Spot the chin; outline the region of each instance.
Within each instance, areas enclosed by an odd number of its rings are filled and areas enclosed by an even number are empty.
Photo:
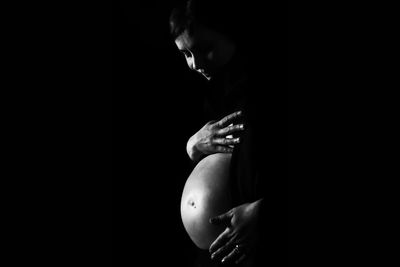
[[[209,81],[212,79],[212,76],[206,75],[203,74],[203,75],[205,78],[206,79]]]

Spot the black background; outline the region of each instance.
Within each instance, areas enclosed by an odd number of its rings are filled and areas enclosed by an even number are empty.
[[[120,196],[128,212],[123,218],[128,225],[132,225],[126,236],[128,249],[132,256],[132,263],[143,260],[151,264],[168,264],[188,266],[193,263],[196,248],[185,231],[180,216],[180,199],[184,184],[193,167],[186,153],[186,142],[191,135],[206,123],[202,118],[202,100],[199,96],[205,83],[202,78],[188,69],[185,60],[178,51],[169,35],[168,20],[170,12],[177,2],[169,1],[122,1],[115,5],[115,25],[113,29],[113,51],[114,55],[113,74],[117,85],[115,91],[116,109],[121,116],[117,120],[120,124],[116,127],[123,137],[115,142],[122,145],[120,149],[123,160],[117,166],[128,164],[121,169],[128,169],[125,175],[119,179],[123,187],[130,188],[127,193]]]
[[[113,91],[114,109],[119,114],[115,121],[121,122],[115,128],[121,136],[116,141],[119,146],[117,158],[124,157],[116,166],[132,166],[118,183],[123,183],[116,188],[130,188],[127,193],[117,196],[127,209],[128,215],[123,216],[125,222],[133,227],[126,233],[127,249],[137,252],[131,261],[141,260],[159,262],[166,264],[189,266],[193,264],[196,253],[196,248],[184,230],[180,217],[180,199],[184,183],[193,167],[186,154],[185,150],[187,139],[207,122],[203,119],[202,96],[205,84],[202,77],[190,71],[169,35],[168,20],[170,12],[178,1],[121,1],[115,8],[113,30],[113,83],[117,85]],[[267,109],[276,117],[262,122],[283,135],[265,133],[266,138],[271,137],[275,141],[271,147],[280,145],[280,159],[287,160],[287,92],[286,83],[287,59],[286,8],[266,20],[260,15],[273,14],[272,9],[265,13],[255,6],[252,13],[254,22],[248,31],[255,34],[248,41],[254,51],[252,60],[259,72],[260,96],[270,96],[264,102],[272,107]],[[285,239],[287,232],[286,209],[286,163],[279,162],[282,166],[281,175],[275,184],[281,187],[275,191],[281,193],[276,202],[284,218],[278,219],[285,225],[277,225],[281,230],[279,239]],[[266,119],[265,114],[260,114],[260,119]],[[239,19],[251,19],[248,15]],[[274,88],[269,91],[263,88]],[[280,241],[280,248],[284,242]],[[277,38],[276,42],[270,41]]]
[[[6,247],[4,254],[16,262],[24,261],[52,266],[62,263],[111,266],[120,260],[132,265],[191,264],[195,253],[194,247],[182,227],[179,211],[181,189],[192,167],[185,153],[186,139],[203,124],[197,96],[204,84],[202,78],[189,71],[168,36],[168,16],[174,1],[125,1],[110,3],[97,1],[93,3],[57,4],[18,4],[7,9],[8,17],[4,33],[4,87],[2,91],[4,156],[3,165],[4,214],[3,218]],[[282,168],[289,178],[276,179],[275,203],[271,207],[271,244],[278,244],[276,249],[265,257],[275,258],[279,249],[288,245],[288,255],[279,255],[283,266],[288,259],[291,264],[324,265],[328,263],[357,263],[381,260],[379,246],[384,247],[381,236],[390,236],[386,229],[386,207],[394,194],[383,194],[391,186],[381,187],[380,179],[394,176],[384,175],[380,163],[391,163],[379,149],[388,147],[384,120],[390,112],[376,93],[382,82],[377,62],[374,34],[382,28],[376,27],[374,16],[378,11],[361,12],[364,7],[339,3],[290,3],[253,6],[257,27],[250,29],[254,34],[254,61],[259,68],[260,85],[267,83],[277,90],[267,90],[269,111],[278,109],[277,116],[265,125],[272,126],[275,134],[266,132],[266,140],[279,136],[277,144],[282,144],[282,155],[287,153],[287,166]]]
[[[111,4],[99,1],[95,4],[51,3],[13,3],[5,8],[7,14],[4,35],[4,66],[2,104],[4,109],[3,130],[4,161],[2,167],[4,210],[2,218],[4,227],[4,261],[20,264],[34,264],[46,266],[71,265],[100,265],[111,266],[112,250],[112,64],[112,41]]]

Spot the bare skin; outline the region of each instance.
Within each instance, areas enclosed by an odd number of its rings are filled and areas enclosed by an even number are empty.
[[[189,156],[192,160],[196,162],[200,160],[203,156],[216,153],[232,153],[234,145],[240,143],[240,138],[229,138],[229,136],[236,132],[243,131],[245,126],[242,124],[231,125],[233,120],[241,116],[243,114],[239,111],[229,115],[218,121],[210,121],[205,125],[196,133],[190,138],[187,144],[187,152]]]
[[[188,31],[184,31],[181,35],[176,38],[175,43],[180,52],[185,56],[186,62],[189,68],[199,73],[208,80],[210,80],[231,60],[236,49],[235,44],[223,35],[214,31],[198,25],[194,33],[189,33]]]
[[[256,243],[257,227],[257,220],[260,200],[250,203],[246,203],[231,209],[227,212],[215,217],[209,222],[225,229],[212,243],[209,249],[213,259],[215,259],[225,262],[240,262],[245,260],[252,251]],[[190,34],[186,31],[176,38],[175,43],[180,52],[184,54],[188,67],[192,70],[196,71],[208,80],[213,79],[218,73],[232,58],[236,51],[236,45],[224,35],[207,28],[197,25],[196,30]],[[229,138],[233,133],[244,130],[244,125],[241,124],[233,125],[233,119],[240,116],[241,112],[235,112],[218,121],[210,121],[191,137],[187,144],[187,152],[190,158],[196,162],[208,155],[218,153],[232,153],[234,145],[240,142],[239,138]],[[201,203],[197,202],[197,207],[194,200],[191,201],[185,200],[183,207],[190,212],[198,208]]]
[[[219,260],[223,263],[228,262],[234,262],[237,264],[250,256],[257,241],[257,232],[258,212],[259,206],[262,200],[260,199],[251,203],[246,203],[236,207],[216,217],[210,219],[210,223],[216,225],[224,225],[226,228],[215,240],[210,246],[209,250],[211,254],[211,259],[215,260]]]
[[[210,245],[224,229],[224,225],[213,225],[209,223],[209,218],[217,215],[231,208],[230,201],[230,194],[228,185],[229,179],[229,170],[231,155],[223,153],[217,153],[208,156],[201,160],[196,166],[186,181],[182,195],[181,202],[181,215],[182,221],[187,232],[194,243],[201,249],[208,249]]]
[[[208,80],[212,79],[229,63],[236,51],[236,44],[224,35],[211,29],[202,26],[198,23],[195,30],[189,33],[187,29],[175,39],[175,43],[180,52],[184,55],[187,64],[190,69],[200,74]],[[240,110],[225,117],[219,121],[211,121],[206,124],[196,133],[190,138],[187,144],[187,152],[189,156],[193,161],[197,162],[204,156],[216,153],[232,153],[234,145],[239,143],[240,139],[226,138],[233,133],[244,129],[244,125],[230,125],[234,119],[242,115]]]

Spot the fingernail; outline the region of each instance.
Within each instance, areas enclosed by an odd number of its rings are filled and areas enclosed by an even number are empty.
[[[227,258],[223,258],[221,261],[221,263],[224,263],[226,259]]]
[[[235,142],[240,142],[240,138],[237,138],[236,137]]]
[[[214,252],[211,256],[211,259],[214,259],[215,255],[215,254]]]
[[[244,125],[242,123],[240,126],[241,129],[244,129]]]

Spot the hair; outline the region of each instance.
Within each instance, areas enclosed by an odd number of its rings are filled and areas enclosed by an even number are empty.
[[[197,25],[201,25],[212,30],[214,30],[226,36],[235,42],[238,42],[242,36],[242,29],[245,27],[241,18],[243,17],[243,9],[233,3],[235,1],[221,0],[189,0],[184,2],[172,10],[169,20],[170,26],[170,32],[174,40],[186,30],[190,33],[194,32]]]

